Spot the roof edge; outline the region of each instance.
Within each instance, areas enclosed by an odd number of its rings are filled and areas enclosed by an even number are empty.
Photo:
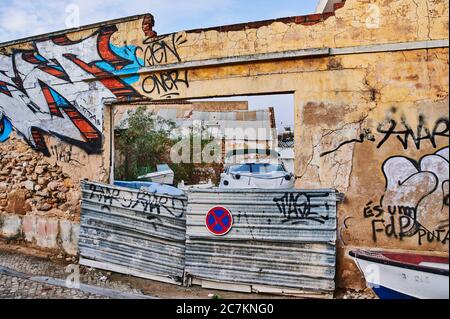
[[[197,28],[185,30],[182,30],[187,33],[198,33],[210,31],[226,32],[233,31],[239,31],[249,29],[254,29],[259,28],[264,26],[268,26],[276,22],[287,23],[292,23],[304,25],[308,26],[323,22],[330,17],[335,15],[335,11],[339,10],[345,6],[346,0],[338,0],[338,3],[333,3],[333,10],[325,12],[307,14],[297,16],[283,17],[272,19],[248,22],[226,25],[209,27],[205,28]]]
[[[275,22],[300,24],[305,25],[313,25],[324,21],[330,17],[335,15],[335,11],[345,6],[346,0],[322,0],[332,5],[332,10],[326,10],[326,12],[309,14],[305,15],[278,18],[274,19],[255,21],[226,25],[203,28],[199,28],[184,30],[179,30],[189,33],[200,33],[215,30],[213,31],[225,32],[259,28],[261,27],[270,25]],[[0,43],[0,48],[38,40],[42,40],[52,36],[62,35],[100,27],[137,20],[143,18],[148,18],[147,26],[144,30],[145,34],[156,36],[156,32],[152,31],[155,23],[154,16],[149,13],[135,15],[86,25],[76,28],[66,29],[23,38]]]
[[[55,31],[33,36],[26,37],[15,40],[8,41],[0,43],[0,48],[2,48],[15,45],[33,41],[42,40],[50,37],[64,34],[73,33],[96,28],[106,26],[118,24],[127,22],[134,21],[145,18],[149,19],[148,22],[150,23],[151,29],[154,25],[154,17],[149,12],[144,14],[134,15],[122,18],[113,19],[95,23],[85,25],[75,28],[66,29]]]
[[[336,5],[339,6],[342,2],[346,2],[345,1],[339,0],[320,0],[316,8],[316,13],[323,13],[332,12],[336,10]]]

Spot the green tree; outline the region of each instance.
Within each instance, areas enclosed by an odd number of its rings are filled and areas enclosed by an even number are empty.
[[[169,151],[173,143],[170,135],[176,126],[174,122],[157,117],[151,112],[148,112],[146,107],[139,107],[134,111],[128,110],[129,117],[127,121],[122,122],[115,135],[115,144],[116,152],[119,152],[122,161],[116,165],[115,175],[117,179],[126,180],[136,180],[138,176],[151,172],[156,171],[156,165],[163,163],[169,163],[170,157]]]
[[[223,167],[221,164],[207,165],[210,169],[210,176],[203,174],[205,165],[201,164],[194,164],[194,150],[194,139],[201,139],[201,149],[214,140],[210,137],[201,136],[203,129],[190,129],[190,136],[183,136],[177,127],[175,122],[161,118],[153,113],[148,111],[146,107],[141,106],[134,110],[128,111],[128,120],[122,123],[115,133],[115,150],[118,154],[120,159],[116,164],[115,169],[115,176],[117,180],[133,181],[137,180],[137,177],[155,171],[158,164],[168,163],[175,175],[175,185],[183,180],[189,184],[195,184],[206,178],[211,178],[214,182],[218,181],[220,173]],[[186,141],[190,150],[190,160],[186,163],[173,163],[170,155],[172,147],[183,140]]]

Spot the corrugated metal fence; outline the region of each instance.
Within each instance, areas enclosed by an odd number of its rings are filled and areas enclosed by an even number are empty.
[[[237,290],[243,289],[247,286],[253,291],[270,291],[304,293],[311,295],[332,294],[334,290],[336,225],[336,192],[332,190],[306,191],[294,190],[282,191],[266,190],[192,190],[188,196],[186,259],[186,273],[195,280],[221,282],[236,284]],[[213,206],[222,206],[232,213],[234,224],[229,233],[224,236],[216,236],[205,228],[205,216]],[[267,287],[280,287],[274,290]]]
[[[188,197],[160,196],[143,191],[96,183],[82,182],[83,195],[79,247],[81,264],[146,278],[181,284],[192,282],[205,286],[230,290],[300,294],[315,296],[330,294],[334,292],[337,193],[333,190],[322,190],[312,191],[290,190],[277,191],[271,190],[193,190],[188,192]],[[234,223],[226,235],[216,236],[206,228],[206,214],[215,206],[223,206],[232,213]]]
[[[82,208],[79,243],[80,257],[80,263],[85,265],[146,278],[181,284],[183,279],[185,260],[186,207],[187,201],[185,197],[155,195],[144,191],[96,183],[82,182]]]

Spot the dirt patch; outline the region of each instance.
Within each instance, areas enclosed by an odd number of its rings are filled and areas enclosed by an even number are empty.
[[[367,289],[359,291],[353,290],[338,289],[335,294],[335,299],[379,299],[371,289],[367,288]]]
[[[154,281],[137,278],[130,276],[126,276],[118,274],[115,274],[110,277],[110,280],[120,280],[121,282],[125,282],[131,285],[132,287],[141,291],[145,294],[164,299],[210,299],[214,298],[225,299],[299,299],[294,297],[263,294],[252,294],[231,292],[207,289],[204,289],[199,286],[193,286],[188,288]]]
[[[21,245],[11,244],[7,244],[3,242],[0,239],[0,250],[1,252],[5,252],[21,254],[26,255],[32,258],[36,257],[37,258],[42,258],[50,260],[53,254],[46,251],[41,250],[34,248]],[[52,257],[56,258],[55,256]]]
[[[24,190],[16,190],[11,192],[10,192],[7,197],[8,201],[8,204],[5,210],[9,213],[13,214],[24,215],[31,210],[31,206],[26,202],[26,198],[27,192]]]

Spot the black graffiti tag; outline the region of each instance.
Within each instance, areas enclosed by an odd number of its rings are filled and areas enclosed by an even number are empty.
[[[395,206],[389,206],[385,209],[381,204],[374,205],[373,201],[369,201],[366,205],[363,212],[364,218],[371,219],[372,236],[372,240],[376,243],[378,239],[378,234],[383,233],[389,238],[394,238],[401,241],[408,237],[413,237],[417,235],[418,244],[419,246],[423,245],[425,238],[429,243],[438,242],[445,245],[449,242],[449,230],[444,227],[438,228],[433,231],[428,230],[417,221],[417,208],[399,205]]]
[[[144,212],[159,215],[163,212],[166,212],[176,218],[180,218],[184,217],[186,204],[185,200],[181,198],[173,198],[155,195],[156,194],[143,191],[135,192],[99,186],[93,184],[89,186],[91,192],[89,199],[95,200],[100,203],[111,206],[115,205],[119,205],[124,208],[131,209],[135,209]]]
[[[147,38],[144,42],[145,48],[138,47],[137,51],[143,52],[144,60],[143,67],[152,67],[169,63],[178,63],[182,61],[178,49],[179,46],[187,42],[185,33],[177,33],[166,36]],[[142,89],[144,93],[158,95],[154,98],[169,98],[180,95],[179,90],[181,85],[189,88],[188,70],[179,70],[177,69],[153,73],[145,77],[142,82]]]
[[[442,118],[437,121],[436,122],[432,130],[426,127],[425,123],[425,119],[423,115],[419,116],[419,121],[416,130],[410,127],[405,118],[402,118],[400,125],[396,121],[392,119],[384,123],[379,124],[377,131],[385,136],[383,138],[377,146],[378,149],[382,147],[391,137],[395,136],[401,143],[404,149],[407,150],[408,148],[409,141],[412,140],[416,148],[420,150],[423,141],[429,141],[435,149],[437,148],[436,137],[444,137],[449,138],[450,127],[448,118]]]
[[[188,88],[189,88],[188,70],[181,71],[177,70],[172,70],[150,75],[145,78],[142,83],[142,89],[145,93],[150,94],[157,93],[159,97],[164,98],[168,98],[180,95],[178,91],[180,84]]]
[[[145,49],[137,48],[138,51],[144,52],[144,66],[155,66],[160,64],[169,62],[171,57],[177,62],[181,62],[181,58],[178,52],[178,46],[183,44],[187,42],[184,34],[171,34],[173,35],[150,38],[145,39],[143,43],[146,45]]]
[[[286,193],[281,197],[273,199],[277,206],[280,212],[286,218],[281,222],[285,223],[289,222],[293,224],[297,224],[302,222],[302,220],[312,220],[322,224],[324,224],[329,218],[328,212],[330,207],[326,202],[318,204],[313,204],[311,201],[312,198],[319,198],[328,197],[329,193],[319,194],[293,193]],[[322,215],[314,210],[317,208],[321,207],[323,206],[326,212],[326,215]]]
[[[423,115],[420,115],[418,121],[417,129],[414,129],[409,125],[404,117],[402,118],[400,123],[393,119],[389,119],[379,124],[377,128],[378,133],[382,134],[382,138],[376,147],[379,149],[389,140],[393,137],[396,137],[406,151],[408,149],[410,141],[412,141],[417,150],[420,150],[423,142],[429,141],[434,148],[437,148],[437,138],[439,137],[450,138],[450,126],[448,118],[442,118],[436,121],[432,130],[429,129],[425,124],[425,119]],[[374,142],[378,142],[370,129],[365,129],[363,133],[357,138],[345,141],[340,144],[335,148],[329,151],[324,152],[319,155],[322,157],[329,155],[337,151],[347,144],[362,144],[367,141]]]
[[[118,189],[114,189],[106,188],[91,184],[89,187],[90,191],[91,191],[89,199],[97,200],[100,203],[112,205],[115,198],[120,195],[120,191]]]

